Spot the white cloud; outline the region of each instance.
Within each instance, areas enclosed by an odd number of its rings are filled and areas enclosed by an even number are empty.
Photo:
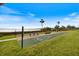
[[[71,19],[67,17],[62,19],[65,20],[67,21]]]
[[[40,22],[38,21],[41,19],[34,17],[33,17],[29,15],[29,17],[27,16],[20,16],[8,15],[0,15],[0,27],[21,27],[23,25],[26,27],[30,28],[33,27],[39,27],[40,26]]]
[[[28,12],[28,16],[34,17],[36,15],[34,13]]]
[[[79,22],[79,19],[75,19],[77,20],[72,20],[75,21]]]
[[[69,16],[64,17],[63,20],[66,21],[79,21],[79,16],[77,12],[72,12],[74,13],[69,14]]]
[[[77,12],[74,12],[69,15],[70,16],[76,16],[77,14]]]
[[[26,13],[28,14],[21,13],[18,11],[16,11],[12,9],[5,6],[0,6],[0,27],[5,27],[3,28],[8,27],[21,27],[23,25],[28,28],[36,27],[40,27],[39,19],[40,21],[40,19],[34,16],[37,15],[31,12]],[[13,14],[18,14],[18,16],[14,15],[10,15]],[[21,14],[26,16],[19,16],[19,14],[21,15]]]
[[[33,18],[36,19],[35,14],[30,12],[29,12],[26,14],[22,13],[18,11],[16,11],[12,9],[5,6],[0,6],[0,23],[2,21],[6,22],[4,21],[19,21],[25,19],[27,20],[28,18],[28,20]],[[22,15],[25,15],[25,17],[20,16],[16,16],[16,14],[20,15],[18,14]],[[15,15],[10,15],[13,14]]]
[[[72,17],[68,17],[62,19],[65,21],[72,21],[70,22],[75,21],[79,21],[79,16],[73,18]]]
[[[25,25],[25,27],[27,23],[28,27],[31,27],[33,24],[33,27],[36,23],[38,27],[38,24],[37,23],[39,22],[39,18],[36,18],[34,13],[29,12],[26,14],[21,13],[17,11],[15,11],[10,8],[4,6],[0,6],[0,28],[2,26],[4,27],[8,26],[6,27],[10,26],[14,26],[15,27]],[[12,14],[21,14],[26,16],[22,16],[10,15]],[[30,20],[31,20],[31,21],[30,22]]]
[[[79,19],[79,15],[75,17],[77,18],[78,19]]]
[[[5,6],[0,6],[0,13],[3,14],[24,14],[18,11],[12,10],[12,9]]]
[[[73,19],[72,20],[72,21],[76,21],[79,22],[79,16],[78,16]]]
[[[20,16],[16,16],[8,15],[0,15],[0,24],[2,22],[6,22],[15,21],[19,21],[24,18]]]

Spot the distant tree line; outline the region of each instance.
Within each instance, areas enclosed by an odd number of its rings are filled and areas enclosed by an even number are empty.
[[[42,28],[41,31],[48,33],[50,33],[52,31],[57,31],[55,32],[61,31],[74,30],[75,30],[79,29],[79,27],[69,25],[65,26],[61,26],[60,28],[59,24],[60,26],[60,21],[58,21],[56,26],[53,28],[47,27],[43,28],[43,23],[45,22],[42,18],[40,22],[42,24]]]
[[[53,31],[62,31],[73,30],[79,29],[79,27],[71,26],[72,25],[62,26],[61,27],[57,25],[53,28]]]
[[[79,27],[71,26],[72,25],[62,26],[61,27],[58,25],[57,24],[54,28],[46,27],[40,30],[44,31],[42,32],[50,33],[52,31],[57,31],[55,32],[62,31],[66,31],[71,30],[75,30],[79,29]]]

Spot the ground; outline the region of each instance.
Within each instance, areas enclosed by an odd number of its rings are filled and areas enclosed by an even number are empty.
[[[29,55],[34,56],[77,56],[78,55],[79,57],[79,30],[76,30],[72,31],[67,31],[65,34],[61,35],[58,36],[44,41],[32,46],[26,47],[22,49],[21,49],[16,40],[5,42],[0,42],[0,55],[1,55],[5,56],[3,55],[8,56],[21,56],[19,55],[24,56],[31,56]]]

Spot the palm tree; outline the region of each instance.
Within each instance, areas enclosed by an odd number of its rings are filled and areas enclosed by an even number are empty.
[[[58,26],[57,33],[59,30],[60,25],[59,27],[60,21],[57,22],[58,25],[56,26]]]
[[[43,30],[43,23],[45,22],[42,18],[40,22],[41,24]]]
[[[57,24],[54,28],[58,33],[59,27],[59,26]]]
[[[59,26],[60,22],[60,21],[58,21],[57,23]]]

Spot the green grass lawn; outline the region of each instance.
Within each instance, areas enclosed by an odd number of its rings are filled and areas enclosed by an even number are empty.
[[[34,56],[77,56],[78,55],[79,57],[79,31],[78,30],[76,31],[69,31],[66,33],[62,35],[60,35],[50,39],[44,41],[32,46],[23,48],[23,49],[20,48],[17,42],[18,41],[12,40],[14,41],[4,42],[0,42],[0,55],[11,56],[9,55],[14,56],[21,56],[19,55],[27,56],[31,56],[29,55]]]
[[[2,40],[6,39],[15,38],[15,35],[8,35],[0,37],[0,40]]]

